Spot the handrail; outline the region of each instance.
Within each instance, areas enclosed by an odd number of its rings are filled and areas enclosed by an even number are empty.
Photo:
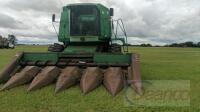
[[[124,24],[122,19],[118,19],[116,20],[112,19],[112,22],[113,26],[115,21],[116,23],[116,25],[115,30],[113,27],[113,33],[115,37],[116,38],[112,40],[120,40],[123,44],[123,50],[124,52],[128,52],[128,48],[127,44],[128,42],[127,35]],[[119,28],[121,31],[122,31],[125,37],[125,41],[124,38],[119,38],[118,33]],[[126,45],[126,49],[125,47]]]

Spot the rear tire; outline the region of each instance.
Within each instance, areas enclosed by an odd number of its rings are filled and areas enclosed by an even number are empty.
[[[48,51],[53,52],[62,52],[64,50],[64,46],[56,43],[53,44],[55,45],[51,45],[48,47]]]

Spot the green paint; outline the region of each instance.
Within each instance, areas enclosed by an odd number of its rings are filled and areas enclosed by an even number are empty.
[[[133,54],[119,54],[101,53],[94,53],[96,49],[96,47],[88,46],[80,47],[70,46],[70,47],[66,49],[61,53],[31,53],[25,52],[21,60],[23,62],[29,61],[36,62],[47,62],[47,61],[56,63],[57,62],[58,62],[60,56],[66,54],[78,55],[77,56],[79,55],[77,54],[84,53],[84,55],[80,55],[80,57],[79,57],[81,60],[81,57],[91,55],[89,54],[93,54],[93,57],[90,58],[92,58],[94,63],[99,64],[103,63],[112,64],[130,64],[131,62],[131,55]]]
[[[84,42],[92,42],[90,41],[100,42],[104,41],[105,42],[110,41],[111,35],[112,37],[111,24],[111,18],[109,14],[109,9],[104,6],[100,4],[86,4],[82,3],[84,4],[74,4],[68,5],[64,7],[62,12],[60,21],[59,36],[59,40],[60,42],[69,43],[69,44],[74,42],[78,42],[82,43],[81,39],[79,38],[73,38],[71,34],[70,35],[70,30],[76,30],[74,29],[70,29],[70,19],[71,7],[75,7],[78,8],[81,6],[91,6],[97,8],[99,15],[90,15],[92,14],[84,15],[80,15],[79,18],[81,21],[88,22],[92,22],[96,20],[97,19],[100,24],[99,27],[100,31],[97,33],[100,34],[96,36],[92,35],[89,35],[81,36],[85,38]],[[78,23],[80,27],[82,23],[77,22],[77,25]],[[78,37],[81,35],[75,35]],[[94,38],[91,38],[92,37]]]
[[[64,7],[63,10],[62,14],[61,12],[60,26],[58,39],[60,42],[64,42],[69,41],[69,37],[70,35],[69,32],[70,34],[69,21],[70,23],[69,16],[69,9],[66,7]]]
[[[58,60],[58,54],[56,53],[24,53],[21,61],[31,61],[35,62],[39,61],[44,62],[49,61],[53,62],[57,62]]]
[[[94,46],[70,46],[68,47],[62,52],[67,53],[94,53],[96,51],[96,47]]]
[[[131,54],[125,54],[127,55],[123,54],[95,54],[94,57],[94,62],[97,63],[104,63],[113,64],[111,63],[116,64],[130,64],[131,62]]]
[[[111,38],[112,34],[111,25],[111,18],[109,14],[109,9],[104,6],[100,4],[97,4],[97,6],[100,11],[100,16],[101,30],[101,34],[100,39],[106,39]]]

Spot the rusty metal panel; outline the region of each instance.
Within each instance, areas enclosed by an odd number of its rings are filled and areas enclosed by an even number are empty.
[[[35,66],[29,66],[25,67],[20,73],[17,73],[13,76],[11,78],[3,87],[2,90],[10,89],[15,87],[18,86],[25,84],[31,81],[36,75],[40,70],[40,68]]]
[[[132,57],[132,62],[131,66],[132,74],[130,77],[132,78],[128,80],[131,80],[131,85],[139,95],[142,95],[143,94],[142,87],[141,77],[140,66],[140,58],[139,54],[133,54]]]
[[[21,58],[23,55],[23,53],[18,53],[14,56],[16,57],[13,57],[11,62],[4,68],[0,74],[0,83],[5,82],[6,82],[11,78],[11,74],[16,74],[12,72],[14,71],[18,71],[16,69],[18,65],[19,67],[19,62]]]
[[[60,69],[57,67],[53,66],[49,67],[50,66],[46,67],[33,79],[33,80],[28,89],[28,91],[31,91],[39,89],[50,84],[54,81],[55,81],[58,76],[60,73]]]
[[[62,72],[59,77],[57,81],[56,86],[55,93],[57,93],[63,91],[63,90],[68,88],[74,85],[80,80],[81,76],[81,70],[77,67],[66,67],[66,68],[62,70]]]
[[[100,68],[96,67],[88,67],[82,77],[80,83],[81,88],[83,93],[86,94],[91,91],[97,88],[102,82],[103,78],[103,74]]]
[[[114,96],[122,90],[124,86],[124,82],[125,78],[121,68],[119,67],[111,67],[107,69],[104,75],[104,80],[103,82],[105,87],[108,91],[110,93]]]

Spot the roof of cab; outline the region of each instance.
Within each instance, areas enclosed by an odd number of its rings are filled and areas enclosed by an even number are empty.
[[[84,5],[100,5],[97,3],[76,3],[74,4],[69,4],[66,6],[71,6]]]
[[[107,9],[109,9],[107,7],[99,3],[76,3],[72,4],[68,4],[62,8],[64,8],[64,9],[68,7],[75,6],[83,6],[90,5],[103,7]]]

